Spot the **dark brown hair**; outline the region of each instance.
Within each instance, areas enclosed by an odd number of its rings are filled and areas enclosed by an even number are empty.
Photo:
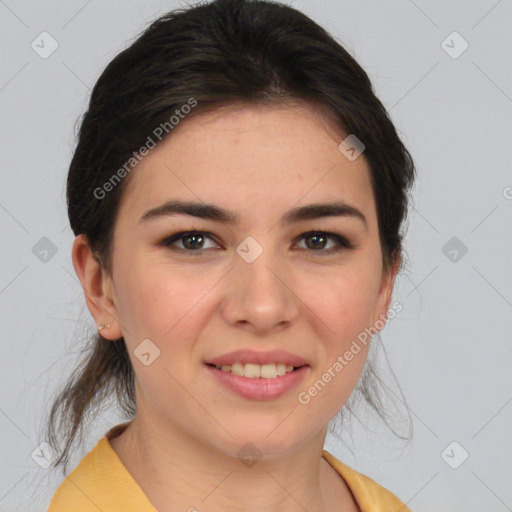
[[[156,127],[168,123],[170,117],[192,98],[198,103],[183,122],[198,114],[233,104],[258,104],[279,105],[291,100],[304,101],[327,114],[343,133],[356,135],[365,145],[364,157],[368,163],[375,197],[384,270],[389,270],[392,263],[402,256],[403,224],[408,209],[408,191],[413,183],[415,172],[412,158],[402,143],[385,109],[374,93],[368,76],[352,56],[327,32],[303,13],[281,3],[259,0],[216,0],[167,13],[155,21],[126,49],[120,53],[108,64],[93,88],[88,108],[81,121],[76,149],[70,165],[67,182],[67,200],[70,225],[75,235],[84,234],[106,273],[111,274],[111,242],[120,201],[131,174],[127,175],[100,199],[97,191],[143,146]],[[93,417],[107,398],[114,397],[126,416],[131,419],[135,413],[134,373],[123,338],[109,342],[97,334],[85,350],[85,356],[53,403],[46,427],[46,438],[58,453],[54,468],[61,464],[66,468],[70,451],[88,416]],[[380,401],[372,390],[377,391],[378,377],[367,370],[360,381],[361,396],[380,414]]]

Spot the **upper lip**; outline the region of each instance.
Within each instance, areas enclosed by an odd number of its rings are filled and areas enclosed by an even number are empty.
[[[241,349],[207,360],[206,363],[213,364],[217,366],[228,365],[232,365],[236,363],[250,363],[262,365],[272,363],[290,365],[297,367],[308,365],[307,361],[301,357],[282,350],[259,351],[248,349]]]

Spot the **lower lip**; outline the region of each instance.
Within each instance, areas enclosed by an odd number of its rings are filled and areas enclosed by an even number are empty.
[[[277,398],[283,395],[299,385],[303,379],[309,367],[303,366],[282,376],[279,376],[273,379],[255,378],[251,378],[240,376],[220,370],[213,366],[206,365],[207,370],[226,387],[237,394],[245,398],[257,400],[265,400]]]

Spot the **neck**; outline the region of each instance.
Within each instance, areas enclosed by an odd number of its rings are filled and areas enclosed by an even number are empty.
[[[262,510],[286,512],[305,510],[312,512],[340,509],[340,500],[349,500],[350,492],[340,477],[321,456],[326,434],[326,429],[292,452],[275,456],[263,456],[258,460],[227,455],[214,447],[201,442],[174,425],[164,424],[138,417],[131,422],[123,433],[111,439],[110,443],[123,463],[156,508],[163,512],[170,509],[168,504],[172,503],[172,510],[200,511],[206,509],[212,512],[228,510],[237,511],[258,512]]]

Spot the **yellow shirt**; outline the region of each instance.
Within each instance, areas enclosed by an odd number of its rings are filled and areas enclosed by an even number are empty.
[[[81,461],[77,466],[63,481],[54,494],[47,512],[158,512],[135,481],[113,449],[108,440],[115,433],[124,430],[126,423],[112,428]],[[352,469],[337,459],[324,449],[322,456],[338,473],[344,480],[351,491],[359,507],[362,512],[412,512],[395,495],[368,477]]]

